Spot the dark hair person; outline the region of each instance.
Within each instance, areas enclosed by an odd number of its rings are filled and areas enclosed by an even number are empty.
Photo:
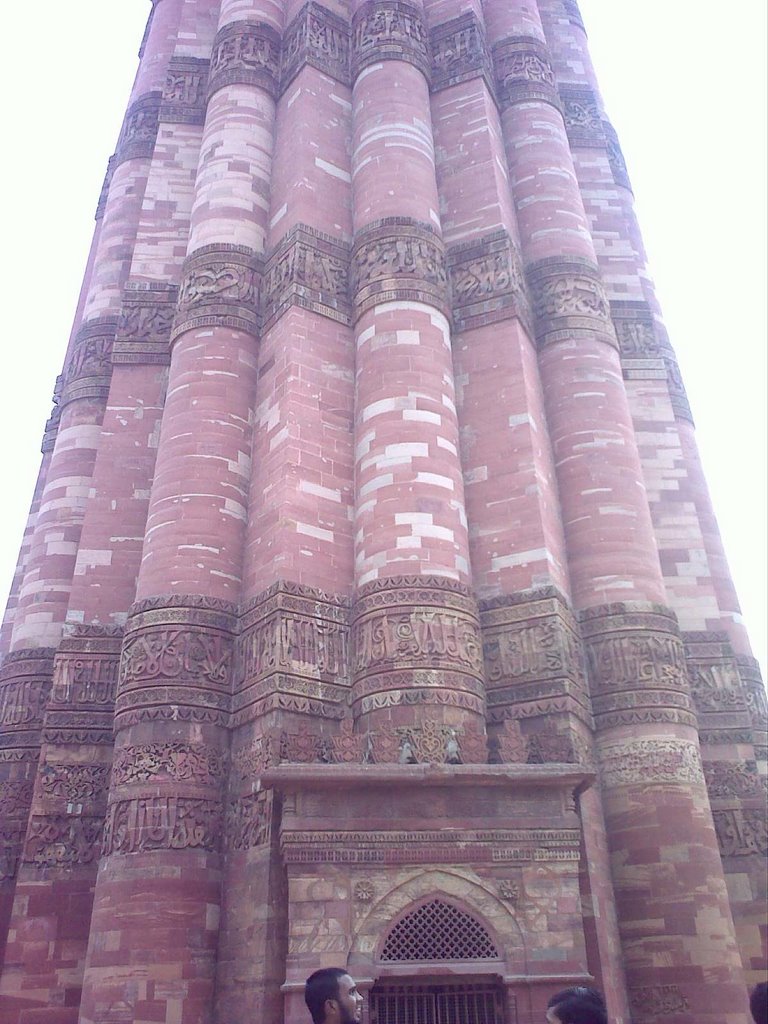
[[[768,982],[762,982],[755,986],[750,995],[750,1010],[755,1024],[768,1024]]]
[[[585,986],[577,986],[562,991],[551,997],[548,1003],[546,1019],[549,1024],[608,1024],[605,1003],[602,995],[598,990]]]
[[[346,970],[341,968],[332,967],[318,970],[306,980],[304,998],[314,1024],[357,1024],[361,1021],[363,998],[357,989],[356,984]]]

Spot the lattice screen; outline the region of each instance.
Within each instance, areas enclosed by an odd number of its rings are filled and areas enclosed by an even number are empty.
[[[382,961],[442,961],[498,959],[498,953],[487,930],[473,917],[454,906],[439,899],[434,899],[406,916],[390,931],[381,956]]]

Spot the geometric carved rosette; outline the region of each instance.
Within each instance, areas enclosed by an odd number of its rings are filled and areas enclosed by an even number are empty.
[[[184,332],[195,328],[221,326],[243,331],[257,337],[259,324],[258,311],[260,280],[262,261],[250,248],[238,245],[210,244],[195,250],[185,260],[178,300],[178,307],[171,334],[171,342]]]
[[[449,315],[448,282],[444,247],[442,241],[431,226],[405,217],[389,217],[370,224],[356,235],[350,273],[350,294],[354,304],[356,317],[377,304],[393,301],[412,301],[426,303]]]
[[[343,717],[349,691],[348,633],[349,603],[345,598],[291,582],[279,581],[244,607],[241,612],[239,633],[236,645],[235,670],[232,703],[232,726],[236,727],[278,710],[312,716],[316,718],[337,720]]]
[[[580,624],[585,651],[595,724],[598,733],[624,726],[644,726],[669,725],[696,728],[697,721],[691,699],[684,652],[674,613],[664,606],[638,602],[595,607],[582,614]]]
[[[143,721],[173,721],[228,726],[236,610],[235,606],[225,601],[193,595],[175,595],[142,601],[133,606],[127,625],[121,661],[115,716],[116,731]]]
[[[607,298],[598,267],[582,257],[570,256],[566,257],[548,257],[537,261],[525,268],[531,294],[538,347],[562,340],[569,340],[581,337],[596,338],[614,347],[618,347]]]
[[[353,42],[352,57],[352,75],[353,81],[364,68],[384,60],[394,60],[412,63],[429,81],[430,67],[429,38],[420,8],[398,0],[370,0],[358,8],[352,19]]]
[[[482,647],[475,601],[469,589],[456,581],[436,576],[405,577],[397,576],[372,581],[358,590],[353,611],[352,644],[352,701],[355,718],[375,730],[382,725],[417,726],[427,718],[450,728],[467,725],[484,726],[484,690],[482,674]]]

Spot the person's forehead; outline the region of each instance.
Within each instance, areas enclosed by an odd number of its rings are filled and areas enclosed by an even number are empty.
[[[348,973],[339,978],[339,982],[341,986],[348,990],[356,986],[356,984],[352,977]]]

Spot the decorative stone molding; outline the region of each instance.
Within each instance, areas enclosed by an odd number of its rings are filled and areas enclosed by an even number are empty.
[[[454,330],[461,332],[514,317],[521,320],[529,333],[533,336],[532,319],[520,254],[505,230],[500,230],[475,241],[449,247],[447,254],[447,265],[451,287]]]
[[[130,105],[126,113],[111,167],[112,173],[121,163],[134,159],[150,159],[153,153],[158,131],[158,121],[162,95],[159,90],[150,92],[140,97]]]
[[[545,102],[560,111],[562,106],[548,48],[543,42],[531,37],[510,37],[495,43],[492,53],[496,82],[496,94],[502,110],[517,103],[536,101]]]
[[[154,364],[167,365],[170,361],[170,338],[178,294],[178,287],[161,281],[153,282],[129,282],[124,290],[120,317],[115,341],[112,350],[112,364]]]
[[[25,746],[26,745],[39,746],[39,732],[50,692],[55,648],[25,648],[7,654],[0,669],[0,748]]]
[[[492,63],[482,24],[472,10],[462,15],[441,24],[432,29],[430,36],[432,58],[431,89],[435,92],[477,78],[483,78],[490,92],[493,93],[493,76]]]
[[[272,793],[265,791],[256,793],[249,793],[229,802],[226,815],[225,833],[226,847],[231,853],[243,852],[267,845],[271,839]]]
[[[113,717],[123,631],[121,627],[111,626],[75,625],[66,628],[55,659],[52,688],[44,723],[43,738],[48,743],[111,744],[113,739]]]
[[[456,728],[420,716],[417,726],[390,726],[385,724],[372,730],[366,735],[365,760],[377,764],[395,763],[406,764],[458,764],[487,763],[488,755],[484,729],[470,721],[464,725]]]
[[[526,267],[526,273],[531,293],[538,346],[585,335],[596,337],[614,347],[618,347],[610,315],[610,308],[598,267],[582,257],[548,257]]]
[[[760,808],[723,810],[717,809],[713,811],[714,823],[721,855],[725,857],[765,854],[768,850],[768,824],[766,820],[764,806]]]
[[[740,742],[734,737],[750,733],[752,724],[738,665],[726,632],[706,632],[696,631],[683,634],[692,695],[701,727],[701,743],[731,743]]]
[[[610,300],[610,311],[618,340],[622,358],[637,359],[650,358],[654,359],[659,356],[661,349],[650,304],[641,301]]]
[[[352,257],[350,289],[355,307],[355,317],[377,304],[393,301],[417,301],[432,305],[449,316],[450,310],[447,292],[447,276],[444,248],[441,240],[431,227],[409,218],[393,217],[371,223],[356,236]]]
[[[710,800],[759,797],[765,797],[765,779],[759,774],[756,761],[728,761],[718,760],[714,761],[704,760],[704,772]]]
[[[223,326],[241,330],[254,336],[258,336],[258,318],[259,288],[262,260],[250,248],[234,245],[212,244],[198,249],[185,260],[176,316],[171,333],[171,343],[185,331],[201,327]]]
[[[420,9],[402,0],[368,0],[355,13],[352,20],[353,40],[352,63],[352,75],[353,81],[364,68],[381,61],[394,60],[411,63],[421,71],[428,80],[430,71],[430,59],[428,35]]]
[[[45,868],[71,868],[77,865],[86,865],[98,860],[103,826],[103,815],[94,816],[63,814],[33,815],[28,828],[22,858],[23,862]]]
[[[602,118],[597,98],[593,90],[586,86],[567,84],[560,84],[559,91],[562,102],[564,121],[570,145],[576,148],[607,148],[607,142]]]
[[[236,647],[236,669],[232,708],[232,725],[238,726],[263,714],[279,698],[294,706],[286,709],[320,713],[322,717],[342,718],[349,690],[349,603],[345,598],[286,581],[280,581],[246,605],[242,611]]]
[[[348,292],[348,279],[350,260],[349,246],[306,225],[296,225],[278,244],[266,264],[262,286],[262,302],[263,330],[267,330],[292,306],[297,305],[343,324],[351,323],[351,310]]]
[[[213,44],[208,85],[208,99],[218,90],[228,85],[239,84],[257,86],[276,97],[280,71],[280,37],[274,29],[262,22],[240,20],[229,23],[219,30]]]
[[[153,783],[160,781],[186,782],[213,788],[222,786],[228,763],[221,751],[208,744],[191,744],[179,742],[166,743],[134,744],[122,746],[116,751],[112,774],[114,787],[135,784]]]
[[[616,131],[608,120],[602,119],[602,126],[611,172],[615,183],[631,192],[632,188],[626,164]]]
[[[103,856],[166,850],[196,849],[217,852],[220,847],[222,832],[222,811],[220,802],[216,801],[169,796],[157,796],[115,801],[110,804],[104,826],[102,849]]]
[[[704,778],[698,745],[691,741],[666,739],[628,739],[620,741],[600,744],[600,775],[604,786],[610,788],[623,785],[679,784],[687,786],[703,784]]]
[[[602,606],[589,610],[581,615],[581,632],[585,647],[595,726],[600,731],[623,725],[669,722],[695,727],[697,723],[691,698],[684,651],[674,613],[663,606],[644,603],[629,603]]]
[[[159,112],[159,123],[200,125],[204,124],[210,63],[207,59],[182,56],[174,56],[170,61],[166,75]]]
[[[351,55],[351,28],[345,21],[320,4],[310,0],[301,9],[285,30],[282,41],[282,63],[280,79],[280,89],[282,93],[304,67],[311,66],[347,86],[351,85],[350,59]]]
[[[80,399],[90,399],[105,402],[108,396],[112,367],[112,350],[118,325],[118,318],[114,316],[103,316],[84,322],[77,332],[63,373],[61,397],[59,405],[63,409],[69,402]]]
[[[116,153],[109,158],[95,213],[95,221],[102,219],[105,211],[109,193],[110,186],[116,163],[117,155]]]
[[[40,795],[45,798],[61,800],[68,804],[76,804],[86,802],[96,804],[106,800],[110,774],[110,766],[105,764],[58,763],[46,761],[40,768],[39,773]]]

